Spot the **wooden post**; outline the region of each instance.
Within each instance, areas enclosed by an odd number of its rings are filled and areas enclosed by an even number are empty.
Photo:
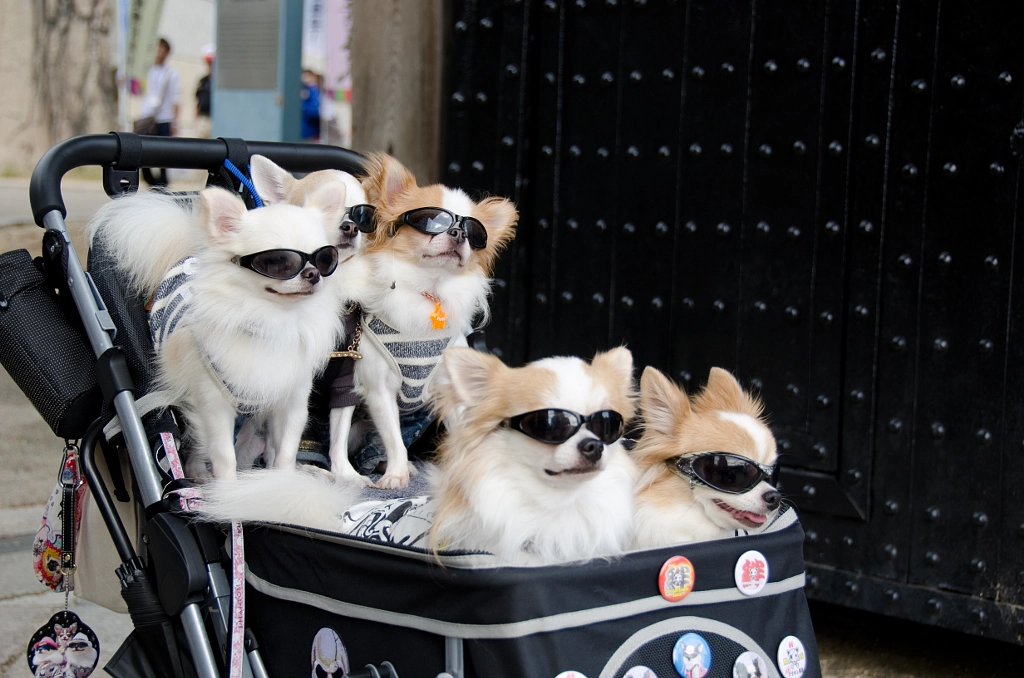
[[[444,45],[444,0],[353,0],[351,46],[352,79],[353,149],[361,152],[382,151],[392,154],[412,171],[420,184],[436,182],[440,176],[441,138],[442,123],[441,110]]]

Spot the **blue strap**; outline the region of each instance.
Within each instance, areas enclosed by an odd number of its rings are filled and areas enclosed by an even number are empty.
[[[250,179],[235,166],[229,159],[224,159],[224,165],[240,182],[251,194],[257,208],[264,206],[262,201]],[[251,168],[247,166],[247,170],[251,171]]]

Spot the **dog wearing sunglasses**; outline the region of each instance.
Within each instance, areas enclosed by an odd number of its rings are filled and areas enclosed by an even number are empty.
[[[712,367],[705,388],[692,398],[655,368],[647,366],[641,378],[640,401],[644,432],[632,453],[641,471],[635,498],[636,548],[651,548],[734,536],[738,530],[754,531],[769,524],[779,508],[782,496],[769,482],[777,459],[776,442],[764,419],[762,403],[748,394],[728,371]]]
[[[513,237],[518,214],[510,200],[494,197],[475,202],[463,191],[438,184],[420,187],[411,173],[390,155],[376,154],[369,157],[363,182],[369,202],[376,208],[376,229],[370,234],[363,254],[355,262],[361,272],[346,295],[361,306],[359,358],[354,366],[354,386],[373,426],[353,425],[353,407],[335,408],[330,413],[330,455],[333,475],[340,479],[368,485],[369,480],[354,469],[348,454],[353,449],[363,473],[368,473],[385,460],[386,469],[377,485],[388,490],[408,486],[410,470],[403,430],[423,430],[432,418],[429,403],[443,349],[466,344],[475,317],[488,318],[489,275],[498,254]]]
[[[436,475],[430,479],[436,508],[430,541],[435,549],[485,549],[509,564],[552,564],[614,555],[628,548],[632,532],[632,500],[637,471],[620,438],[635,410],[632,354],[624,347],[597,354],[589,364],[579,358],[557,357],[542,359],[520,368],[509,368],[496,357],[466,348],[450,348],[444,353],[446,380],[439,382],[435,405],[442,417],[458,417],[459,425],[451,427],[438,449]]]
[[[307,413],[306,406],[314,374],[324,366],[340,334],[339,301],[338,251],[327,232],[340,224],[347,190],[342,181],[328,181],[306,197],[305,208],[281,204],[248,211],[240,197],[221,188],[207,188],[193,202],[165,194],[141,193],[111,201],[97,212],[90,225],[92,241],[103,241],[116,256],[117,265],[133,292],[151,300],[150,323],[156,354],[158,387],[165,391],[166,403],[180,407],[185,417],[191,450],[187,471],[192,478],[213,477],[230,482],[236,476],[234,428],[237,413],[249,414],[268,428],[267,453],[275,468],[293,468]]]

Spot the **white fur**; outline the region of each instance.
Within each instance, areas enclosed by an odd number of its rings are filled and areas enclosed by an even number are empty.
[[[203,487],[204,501],[200,514],[205,519],[220,522],[239,520],[247,522],[283,523],[336,531],[340,525],[340,515],[359,499],[360,488],[346,483],[336,483],[327,474],[312,470],[252,470],[239,472],[236,482],[215,481]]]
[[[102,238],[115,253],[119,268],[129,276],[136,291],[147,295],[153,292],[169,268],[186,255],[198,257],[198,272],[192,281],[194,300],[189,315],[163,344],[157,358],[159,384],[188,419],[194,453],[189,473],[203,476],[204,461],[209,461],[217,478],[232,478],[236,469],[233,433],[236,406],[222,383],[228,381],[242,398],[260,403],[257,418],[268,423],[268,452],[278,467],[292,467],[307,414],[306,405],[314,373],[325,364],[340,332],[339,308],[343,269],[313,285],[301,276],[285,281],[271,280],[232,263],[232,257],[280,247],[310,252],[329,244],[324,225],[339,217],[345,190],[335,185],[319,193],[316,209],[278,205],[245,212],[238,198],[218,189],[208,189],[197,198],[212,206],[210,223],[202,224],[194,208],[160,194],[148,193],[121,198],[100,209],[90,226],[93,238]],[[222,382],[210,367],[210,361],[217,366]]]
[[[731,422],[741,427],[748,433],[755,443],[758,455],[757,459],[767,458],[773,445],[772,435],[769,429],[762,423],[750,415],[736,412],[724,411],[719,411],[718,414],[720,418]]]

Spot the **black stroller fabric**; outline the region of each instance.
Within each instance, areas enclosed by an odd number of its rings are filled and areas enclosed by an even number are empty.
[[[806,649],[806,677],[820,676],[812,626],[804,594],[803,531],[790,510],[777,521],[777,529],[763,534],[633,553],[617,559],[593,561],[584,565],[525,568],[496,567],[489,554],[443,553],[439,559],[423,551],[396,548],[345,536],[289,527],[248,527],[245,534],[247,567],[247,623],[256,631],[270,675],[298,675],[310,667],[311,647],[327,633],[338,636],[352,668],[391,661],[402,678],[434,678],[445,669],[445,636],[464,639],[466,677],[533,676],[553,678],[564,671],[576,671],[590,678],[622,678],[632,667],[645,666],[661,678],[681,675],[673,666],[673,646],[687,632],[696,632],[710,644],[712,663],[703,678],[732,678],[735,660],[745,651],[755,651],[768,663],[768,675],[781,676],[776,664],[777,650],[785,637],[796,636]],[[672,604],[659,594],[658,576],[665,561],[678,554],[691,560],[694,568],[694,588],[683,600]],[[748,550],[758,550],[769,560],[769,582],[760,594],[747,597],[736,588],[734,573],[737,561]]]

